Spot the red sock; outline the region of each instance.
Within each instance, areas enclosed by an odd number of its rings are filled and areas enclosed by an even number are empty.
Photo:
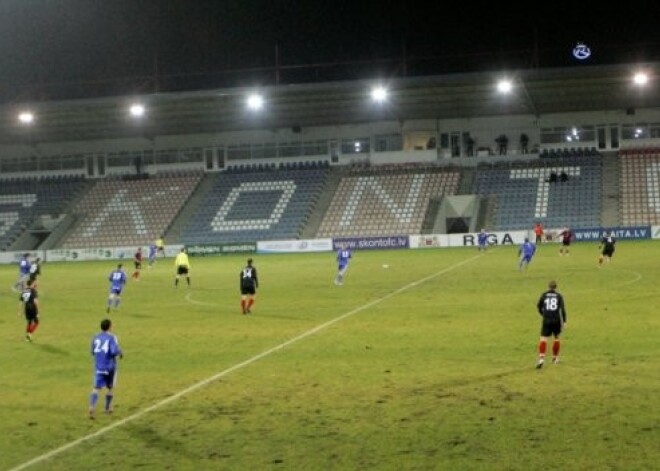
[[[249,299],[248,302],[247,307],[249,310],[254,303],[254,299]]]
[[[37,323],[29,323],[27,327],[27,332],[31,334],[32,333],[37,329],[38,325]]]
[[[246,300],[241,300],[241,306],[243,311],[247,310],[246,309]]]
[[[546,349],[547,343],[546,341],[541,341],[540,340],[538,349],[539,351],[539,356],[545,356]]]
[[[554,358],[555,357],[557,357],[560,349],[560,341],[556,339],[555,339],[553,343],[552,349]]]

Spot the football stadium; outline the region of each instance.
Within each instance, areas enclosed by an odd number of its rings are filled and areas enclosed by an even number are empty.
[[[658,301],[660,242],[660,62],[627,63],[324,81],[253,85],[2,104],[0,122],[0,359],[0,470],[85,470],[104,465],[119,469],[224,470],[400,470],[657,469],[660,456],[660,355]],[[559,298],[563,309],[549,328],[546,315]]]

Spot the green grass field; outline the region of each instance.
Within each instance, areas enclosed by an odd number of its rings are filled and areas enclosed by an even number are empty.
[[[620,241],[612,265],[597,268],[597,244],[575,244],[569,257],[559,257],[556,245],[542,245],[527,272],[517,272],[517,248],[500,246],[481,256],[474,249],[441,249],[355,253],[343,287],[334,286],[334,254],[254,255],[262,284],[252,316],[240,315],[237,275],[247,257],[192,258],[193,289],[173,288],[173,260],[165,259],[126,287],[120,311],[111,315],[124,352],[112,416],[86,417],[93,370],[88,345],[106,311],[107,277],[115,263],[45,263],[40,283],[41,325],[32,344],[25,342],[16,294],[10,291],[17,267],[0,266],[2,314],[0,318],[0,469],[87,470],[96,468],[162,470],[471,470],[528,470],[533,469],[657,470],[660,457],[660,343],[659,327],[660,243]],[[562,342],[562,363],[534,370],[540,322],[534,305],[550,279],[556,279],[566,300],[569,320]]]

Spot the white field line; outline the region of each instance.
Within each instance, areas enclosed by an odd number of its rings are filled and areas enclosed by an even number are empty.
[[[34,458],[8,470],[11,471],[19,471],[51,458],[94,438],[101,436],[128,423],[132,422],[153,411],[161,408],[235,371],[247,366],[284,348],[321,331],[355,314],[370,308],[410,289],[480,258],[483,254],[479,254],[450,266],[395,290],[388,294],[354,309],[298,335],[278,345],[262,352],[194,384],[146,408],[98,430]]]

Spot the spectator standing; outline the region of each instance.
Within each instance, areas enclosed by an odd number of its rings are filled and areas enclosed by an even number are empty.
[[[529,137],[524,133],[523,132],[520,136],[520,153],[522,154],[526,154],[528,153],[528,149]]]

